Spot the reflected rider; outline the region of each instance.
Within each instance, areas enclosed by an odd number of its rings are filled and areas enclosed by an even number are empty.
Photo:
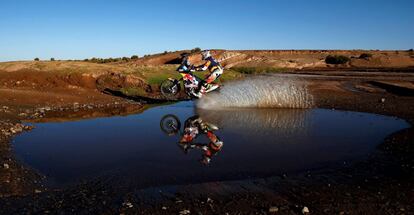
[[[219,129],[216,126],[202,121],[202,119],[196,115],[187,119],[184,125],[184,132],[181,139],[179,143],[182,149],[187,153],[190,149],[195,148],[199,148],[203,150],[202,158],[200,162],[206,165],[210,163],[212,157],[220,151],[224,143],[212,132]],[[210,141],[208,144],[204,144],[194,143],[192,142],[201,134],[206,134],[206,135]]]

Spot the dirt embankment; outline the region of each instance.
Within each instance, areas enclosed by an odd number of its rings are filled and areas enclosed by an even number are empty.
[[[125,68],[108,65],[100,65],[91,63],[75,62],[62,62],[59,64],[52,62],[39,62],[35,63],[29,62],[15,62],[11,63],[0,63],[0,103],[5,105],[35,107],[51,105],[58,106],[72,106],[77,104],[106,103],[118,101],[119,99],[103,94],[102,90],[107,88],[114,89],[119,89],[125,87],[130,87],[141,88],[151,90],[145,80],[134,75],[124,74]]]

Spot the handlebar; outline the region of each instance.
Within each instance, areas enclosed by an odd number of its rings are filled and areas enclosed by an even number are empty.
[[[197,71],[195,66],[194,65],[190,65],[189,68],[188,68],[185,70],[182,69],[181,66],[177,69],[178,72],[183,73],[192,73]]]
[[[190,72],[195,72],[196,71],[196,67],[193,65],[191,65],[189,69]]]

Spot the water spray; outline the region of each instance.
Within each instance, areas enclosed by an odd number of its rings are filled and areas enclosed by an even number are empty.
[[[206,109],[246,108],[310,108],[313,104],[313,96],[308,92],[307,85],[305,81],[289,77],[263,76],[259,76],[257,77],[236,81],[228,83],[220,89],[220,92],[215,92],[207,95],[197,102],[197,108]]]

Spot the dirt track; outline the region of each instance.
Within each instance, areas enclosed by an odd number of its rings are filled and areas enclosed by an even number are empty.
[[[0,111],[1,129],[6,130],[0,134],[0,196],[1,214],[43,213],[110,214],[118,213],[133,214],[137,213],[174,214],[188,210],[193,214],[198,212],[204,214],[247,214],[254,213],[265,214],[276,210],[281,214],[300,214],[303,207],[307,206],[312,214],[413,214],[414,192],[414,146],[414,128],[409,128],[390,136],[368,160],[360,163],[344,164],[342,168],[313,171],[292,175],[283,175],[270,178],[241,181],[219,182],[137,190],[123,190],[107,181],[92,181],[69,189],[52,191],[42,187],[41,176],[21,166],[15,159],[9,145],[12,136],[27,128],[20,126],[20,120],[26,119],[46,121],[51,120],[55,121],[133,113],[141,110],[142,104],[103,94],[97,90],[85,87],[69,89],[57,89],[52,92],[47,88],[30,89],[27,84],[19,87],[4,87],[0,91],[1,104]],[[377,73],[300,71],[293,74],[306,73],[299,76],[309,82],[310,91],[314,96],[317,107],[367,112],[400,117],[414,125],[414,97],[411,93],[414,88],[414,73]]]

